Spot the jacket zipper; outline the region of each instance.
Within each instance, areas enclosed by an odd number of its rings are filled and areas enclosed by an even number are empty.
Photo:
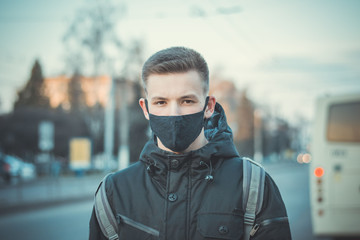
[[[253,237],[259,229],[260,227],[264,227],[273,223],[283,222],[287,222],[288,221],[288,217],[279,217],[277,218],[267,219],[262,221],[261,223],[258,223],[254,225],[250,232],[250,236]]]
[[[145,232],[154,236],[159,237],[159,231],[156,230],[150,227],[144,225],[129,218],[119,214],[118,213],[117,218],[118,224],[122,223],[121,222],[133,227],[141,231]]]

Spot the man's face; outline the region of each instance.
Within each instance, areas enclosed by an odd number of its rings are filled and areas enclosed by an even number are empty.
[[[152,114],[160,116],[173,116],[191,114],[201,111],[204,107],[206,97],[204,91],[204,84],[198,72],[194,71],[189,71],[184,73],[154,74],[149,76],[147,82],[147,96],[149,111]],[[145,116],[148,119],[147,113]]]

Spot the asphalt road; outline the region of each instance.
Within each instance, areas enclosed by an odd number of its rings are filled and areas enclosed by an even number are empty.
[[[13,215],[5,215],[0,218],[0,239],[5,240],[40,240],[44,239],[61,240],[67,239],[68,240],[79,240],[88,238],[88,224],[90,217],[93,201],[85,201],[83,202],[79,202],[33,211],[29,211],[22,213],[17,213]]]
[[[277,184],[287,209],[293,240],[332,240],[329,238],[317,238],[312,235],[312,225],[310,212],[309,189],[309,165],[301,165],[294,163],[295,164],[269,165],[265,165],[265,167]]]
[[[28,211],[11,215],[0,216],[0,239],[5,240],[11,240],[15,239],[30,240],[48,239],[57,240],[63,239],[72,240],[88,239],[88,224],[92,208],[93,201],[82,201],[84,202],[69,203],[65,205],[50,207],[34,211]],[[308,166],[304,165],[290,164],[282,164],[280,165],[265,165],[266,169],[277,183],[287,208],[292,232],[293,236],[293,240],[318,240],[312,236],[309,199],[308,172]],[[321,240],[330,240],[323,237]]]

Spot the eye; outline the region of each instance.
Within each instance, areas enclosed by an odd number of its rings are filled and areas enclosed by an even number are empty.
[[[156,105],[161,106],[166,104],[166,101],[160,100],[153,103]]]
[[[183,99],[183,104],[188,105],[190,105],[196,102],[190,99],[185,99],[184,101]]]

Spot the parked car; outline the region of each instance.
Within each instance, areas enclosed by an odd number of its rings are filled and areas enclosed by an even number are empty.
[[[23,161],[19,158],[14,156],[8,155],[3,155],[0,159],[1,163],[1,174],[3,179],[8,183],[12,182],[14,179],[19,180],[30,180],[35,178],[36,176],[36,169],[34,165],[30,163],[27,163]]]

